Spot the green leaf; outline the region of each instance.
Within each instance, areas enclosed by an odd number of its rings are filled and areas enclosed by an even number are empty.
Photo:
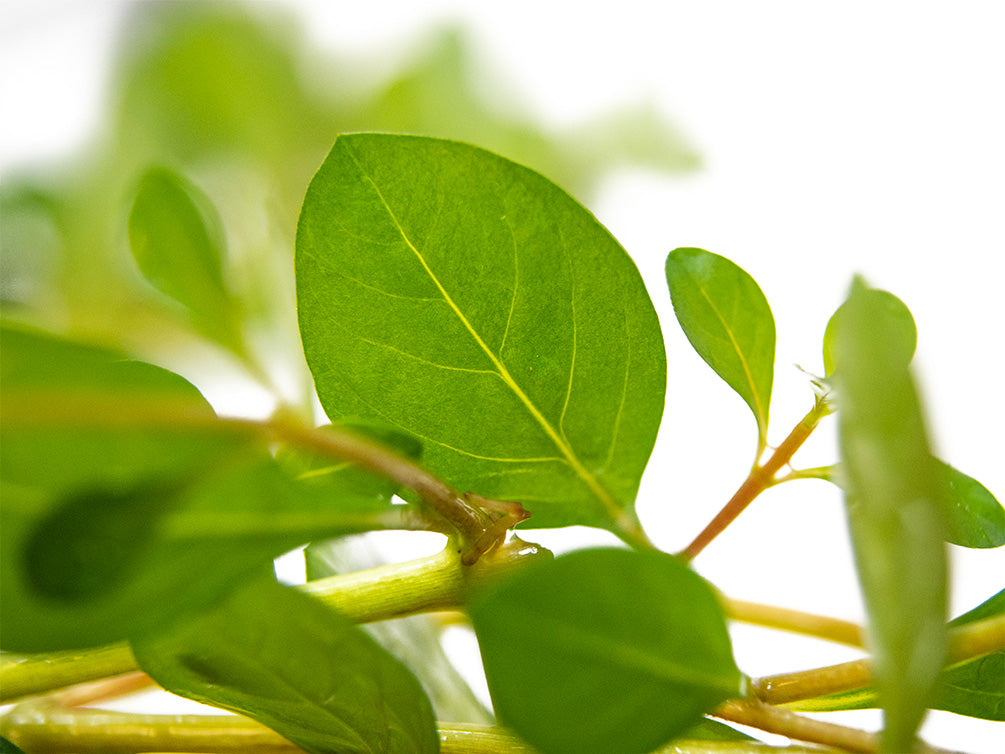
[[[0,430],[0,489],[2,493],[0,547],[4,577],[0,583],[0,598],[4,605],[3,649],[30,652],[82,647],[115,641],[157,628],[169,620],[212,603],[235,584],[283,552],[311,540],[382,527],[392,492],[385,482],[349,469],[330,475],[322,489],[294,481],[266,453],[265,438],[243,437],[217,427],[213,412],[196,389],[177,375],[147,364],[121,360],[120,355],[12,328],[4,328],[0,391],[4,421]]]
[[[151,168],[141,178],[129,218],[129,238],[134,258],[146,279],[160,291],[183,304],[191,311],[195,323],[207,334],[233,350],[241,351],[241,335],[233,302],[225,286],[222,267],[224,244],[222,224],[208,197],[181,176],[164,168]]]
[[[741,676],[735,664],[722,610],[710,586],[678,560],[662,554],[599,549],[575,552],[546,563],[531,565],[471,600],[470,614],[478,638],[493,703],[500,719],[545,754],[588,751],[619,752],[647,752],[684,733],[725,698],[741,695]]]
[[[298,312],[305,353],[326,413],[335,421],[345,417],[380,419],[422,440],[424,465],[456,486],[490,498],[521,501],[533,514],[534,528],[586,524],[621,531],[637,527],[633,501],[659,427],[665,391],[665,354],[657,318],[640,276],[627,254],[584,208],[540,175],[473,146],[427,138],[372,134],[341,135],[309,187],[298,226],[296,260]]]
[[[4,576],[0,591],[4,606],[3,649],[28,652],[84,647],[116,641],[155,630],[177,617],[204,608],[284,552],[310,541],[381,527],[381,516],[389,504],[377,496],[345,490],[334,496],[330,483],[321,494],[286,477],[268,457],[244,455],[186,478],[152,479],[132,489],[91,488],[64,497],[46,496],[32,489],[4,486],[2,548]]]
[[[5,738],[0,737],[0,754],[25,754],[22,749],[21,749],[9,741]]]
[[[947,464],[940,463],[949,478],[949,496],[950,500],[947,541],[960,546],[974,548],[994,548],[1005,544],[1005,510],[992,493],[978,481]]]
[[[933,708],[988,720],[1005,721],[1005,649],[994,652],[956,665],[945,670],[940,677],[936,701]],[[955,627],[994,617],[1005,615],[1005,590],[1002,590],[977,607],[950,622],[950,627]]]
[[[946,650],[946,588],[945,513],[950,504],[945,475],[929,451],[921,407],[905,358],[891,358],[903,345],[901,322],[889,314],[888,298],[871,290],[859,279],[855,280],[834,343],[840,441],[848,516],[858,571],[869,616],[877,688],[884,713],[883,750],[900,752],[912,749],[916,729],[933,697]]]
[[[1005,721],[1005,684],[1001,681],[1005,675],[1005,649],[950,666],[941,673],[935,697],[930,708],[988,720]],[[813,712],[821,712],[870,708],[878,706],[874,689],[867,688],[849,692],[835,694],[791,704],[794,709]],[[1005,589],[972,610],[952,620],[948,626],[956,627],[982,620],[1005,615]]]
[[[675,313],[688,340],[706,363],[741,396],[751,409],[757,422],[761,444],[765,444],[773,380],[776,335],[773,315],[764,294],[751,276],[738,266],[724,257],[697,248],[679,248],[670,253],[666,261],[666,276]]]
[[[916,324],[908,307],[894,294],[878,289],[869,289],[869,296],[873,297],[876,309],[882,312],[890,331],[885,358],[905,365],[910,363],[915,352],[917,337]],[[839,333],[845,325],[847,302],[837,309],[828,322],[823,339],[823,356],[825,373],[828,377],[833,374],[836,362],[836,352]]]
[[[974,479],[939,460],[938,464],[947,480],[946,541],[959,546],[971,548],[994,548],[1005,544],[1005,510],[990,491]],[[816,469],[817,476],[840,486],[843,484],[840,463],[830,467]],[[805,477],[806,471],[801,472]]]
[[[380,752],[414,754],[439,751],[439,740],[431,708],[413,674],[343,616],[310,597],[265,579],[246,586],[212,611],[159,636],[132,643],[139,665],[166,689],[178,695],[243,714],[265,724],[308,752],[319,754]]]

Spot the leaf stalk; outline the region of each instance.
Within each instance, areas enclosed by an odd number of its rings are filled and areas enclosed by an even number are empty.
[[[736,519],[763,491],[775,483],[777,473],[790,462],[794,454],[804,443],[816,428],[821,420],[830,413],[830,408],[826,400],[818,398],[813,407],[794,428],[763,464],[756,464],[738,489],[722,509],[705,528],[678,556],[688,563],[692,560]]]

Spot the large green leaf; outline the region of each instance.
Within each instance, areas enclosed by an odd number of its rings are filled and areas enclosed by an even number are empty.
[[[347,619],[313,598],[265,579],[245,586],[212,611],[159,636],[132,643],[139,665],[166,689],[182,696],[243,714],[265,724],[305,750],[317,754],[370,754],[374,752],[417,754],[439,751],[439,740],[430,704],[412,673]]]
[[[423,440],[425,465],[457,487],[491,498],[519,500],[531,511],[535,528],[585,523],[617,530],[635,528],[634,498],[659,427],[665,390],[665,355],[658,321],[639,273],[622,248],[585,209],[540,175],[473,146],[428,138],[371,134],[341,135],[309,187],[298,226],[296,260],[298,312],[305,353],[325,410],[332,419],[360,417],[385,421]]]
[[[915,731],[934,695],[946,648],[946,589],[945,514],[949,504],[946,475],[929,451],[921,407],[905,358],[892,358],[904,342],[900,322],[888,314],[888,297],[855,280],[835,341],[836,366],[834,377],[838,397],[840,442],[848,515],[858,571],[869,616],[877,691],[884,711],[883,750],[908,751],[913,747]]]
[[[4,327],[1,390],[3,424],[0,433],[0,488],[2,492],[0,547],[4,577],[0,585],[0,598],[5,606],[2,638],[4,650],[43,651],[106,643],[147,631],[177,616],[215,601],[238,580],[287,550],[310,540],[383,526],[394,486],[350,469],[331,474],[323,488],[292,480],[268,455],[264,443],[218,428],[212,410],[193,386],[176,375],[145,363],[122,360],[120,354],[70,343],[28,331]]]
[[[950,666],[942,672],[931,708],[988,720],[1005,721],[1005,649]],[[817,712],[870,708],[878,705],[874,690],[867,688],[803,701],[789,705],[796,709]],[[1005,589],[972,610],[948,623],[950,627],[958,627],[981,620],[1005,615]]]
[[[129,239],[134,258],[147,280],[159,290],[183,304],[191,311],[194,322],[210,336],[232,349],[240,351],[241,335],[233,301],[226,288],[223,273],[224,242],[222,224],[208,197],[181,176],[165,168],[152,168],[141,177],[129,218]]]
[[[680,248],[671,252],[666,260],[665,271],[675,314],[689,341],[705,362],[743,398],[755,416],[761,443],[765,444],[773,382],[775,350],[775,325],[770,307],[762,291],[751,276],[730,260],[702,249]]]
[[[493,702],[499,718],[545,754],[588,751],[619,752],[647,752],[684,733],[722,700],[741,694],[741,676],[734,661],[721,607],[709,585],[683,564],[667,555],[611,549],[579,551],[542,564],[530,566],[473,599],[469,610],[479,642]]]

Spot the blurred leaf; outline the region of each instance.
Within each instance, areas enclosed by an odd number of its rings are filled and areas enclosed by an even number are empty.
[[[23,751],[5,738],[0,738],[0,754],[25,754]]]
[[[950,500],[947,541],[960,546],[974,548],[994,548],[1005,544],[1005,510],[992,493],[978,481],[944,463],[940,463],[949,478],[949,492]]]
[[[314,48],[296,17],[277,4],[180,2],[131,4],[121,35],[110,93],[111,108],[104,128],[77,159],[64,159],[47,171],[5,176],[0,192],[0,225],[4,230],[1,296],[7,315],[40,327],[123,348],[143,358],[171,365],[200,347],[200,333],[182,325],[175,312],[136,274],[125,231],[138,175],[152,164],[169,165],[208,191],[220,211],[229,245],[227,283],[242,315],[242,329],[251,345],[267,345],[269,358],[307,380],[296,334],[290,240],[306,187],[338,133],[357,130],[395,130],[473,140],[560,178],[565,187],[583,193],[607,170],[625,161],[666,170],[691,170],[698,164],[694,153],[663,115],[647,107],[611,114],[563,132],[549,132],[515,100],[502,96],[505,85],[491,79],[464,34],[453,31],[432,34],[413,51],[377,49],[361,54],[322,53]]]
[[[545,754],[591,751],[616,753],[647,752],[686,732],[721,701],[741,694],[741,676],[735,664],[721,607],[708,584],[678,560],[662,554],[602,549],[578,551],[543,564],[532,564],[472,599],[469,610],[478,639],[494,705],[500,720]]]
[[[895,295],[886,291],[877,289],[868,289],[867,295],[873,298],[876,310],[882,313],[890,329],[890,339],[886,346],[885,358],[905,365],[911,362],[916,348],[917,332],[913,316],[907,306]],[[836,362],[836,351],[839,334],[845,325],[847,302],[832,315],[826,327],[823,342],[823,355],[825,374],[829,376],[833,374]]]
[[[905,357],[890,356],[904,353],[902,320],[890,313],[887,296],[877,295],[856,278],[834,341],[840,439],[848,514],[858,571],[869,616],[877,688],[884,711],[883,751],[901,752],[913,749],[917,726],[933,699],[946,650],[946,588],[945,515],[949,498],[945,476],[929,451],[921,408]]]
[[[311,540],[386,526],[391,494],[381,495],[385,482],[354,473],[331,474],[322,490],[298,483],[280,471],[266,452],[264,438],[257,442],[216,426],[214,415],[197,390],[178,376],[148,364],[120,360],[117,354],[5,326],[2,330],[0,460],[3,577],[0,594],[4,606],[3,649],[19,651],[44,651],[108,643],[158,627],[176,616],[211,604],[236,582],[285,551]]]
[[[360,134],[340,137],[308,190],[297,234],[298,313],[306,356],[323,406],[331,418],[360,417],[387,422],[423,440],[423,465],[461,489],[500,500],[520,500],[534,513],[534,528],[586,524],[619,530],[637,525],[632,504],[659,426],[665,386],[665,356],[658,321],[639,273],[625,252],[584,208],[540,175],[472,146],[418,137]]]
[[[264,580],[241,589],[214,610],[161,635],[132,644],[140,667],[170,692],[242,714],[263,723],[308,752],[319,754],[380,752],[410,754],[439,751],[439,739],[429,703],[413,674],[347,619],[311,597]]]
[[[404,662],[416,676],[430,700],[437,719],[490,724],[494,718],[474,695],[468,685],[447,656],[441,643],[442,618],[430,615],[414,615],[403,618],[376,622],[360,627],[393,655]],[[305,549],[306,576],[308,581],[382,565],[386,562],[368,542],[368,537],[351,537],[343,539],[312,544]]]
[[[348,124],[342,129],[414,133],[473,143],[537,170],[573,193],[585,191],[602,173],[624,162],[670,171],[691,171],[699,166],[699,157],[679,132],[658,111],[646,106],[605,114],[594,120],[559,133],[550,133],[536,122],[515,92],[475,53],[469,37],[458,29],[446,29],[430,37],[398,75],[388,82],[372,99],[365,99],[359,112],[347,116]]]
[[[224,239],[220,219],[207,196],[179,175],[165,168],[151,168],[141,178],[129,218],[129,237],[134,258],[147,280],[159,290],[187,307],[198,326],[212,338],[238,353],[242,352],[242,336],[233,301],[227,291],[223,275]]]
[[[939,460],[938,465],[947,478],[946,541],[959,546],[973,548],[993,548],[1005,544],[1005,510],[993,495],[978,481]],[[817,477],[842,486],[841,464],[817,469]],[[800,475],[805,476],[807,472],[801,470]]]
[[[669,254],[666,263],[666,276],[676,316],[689,341],[705,362],[743,398],[753,413],[758,425],[760,444],[766,443],[775,353],[775,326],[770,307],[763,293],[751,276],[728,259],[701,249],[679,248]]]
[[[4,417],[0,430],[0,475],[7,482],[65,491],[90,487],[127,488],[147,478],[166,478],[210,464],[217,455],[235,448],[233,434],[211,429],[216,414],[195,387],[181,377],[156,366],[126,359],[122,353],[63,340],[32,330],[0,324],[0,408]],[[205,430],[193,433],[192,424],[201,424]]]

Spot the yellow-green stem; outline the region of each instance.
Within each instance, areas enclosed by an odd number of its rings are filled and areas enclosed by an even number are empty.
[[[782,704],[805,700],[836,693],[858,690],[869,686],[872,680],[871,665],[868,659],[864,659],[810,670],[763,677],[751,681],[752,690],[758,699],[769,704]],[[949,634],[948,664],[954,664],[997,651],[1005,649],[1005,616],[999,616],[954,628]]]
[[[40,706],[24,705],[0,720],[0,734],[16,745],[35,754],[64,754],[71,751],[80,754],[132,754],[139,751],[180,752],[201,752],[205,754],[293,754],[302,750],[271,730],[250,719],[229,715],[141,715],[91,710],[63,710]],[[503,729],[457,723],[438,723],[442,754],[537,754],[537,750]],[[745,754],[778,751],[773,747],[752,742],[728,742],[679,740],[658,750],[653,754]],[[821,750],[793,747],[786,750],[786,754],[810,754]]]
[[[491,551],[473,565],[465,567],[455,545],[449,545],[440,553],[421,559],[379,567],[311,582],[299,588],[346,614],[356,622],[364,623],[438,610],[460,607],[465,603],[468,589],[500,575],[530,559],[552,556],[545,548],[513,538],[510,542]],[[137,665],[126,643],[71,652],[47,653],[22,657],[0,656],[0,701],[6,701],[67,686],[136,670]]]
[[[731,619],[751,624],[798,633],[856,647],[862,647],[864,640],[864,629],[857,624],[847,621],[794,610],[726,598],[721,599],[728,615]]]

